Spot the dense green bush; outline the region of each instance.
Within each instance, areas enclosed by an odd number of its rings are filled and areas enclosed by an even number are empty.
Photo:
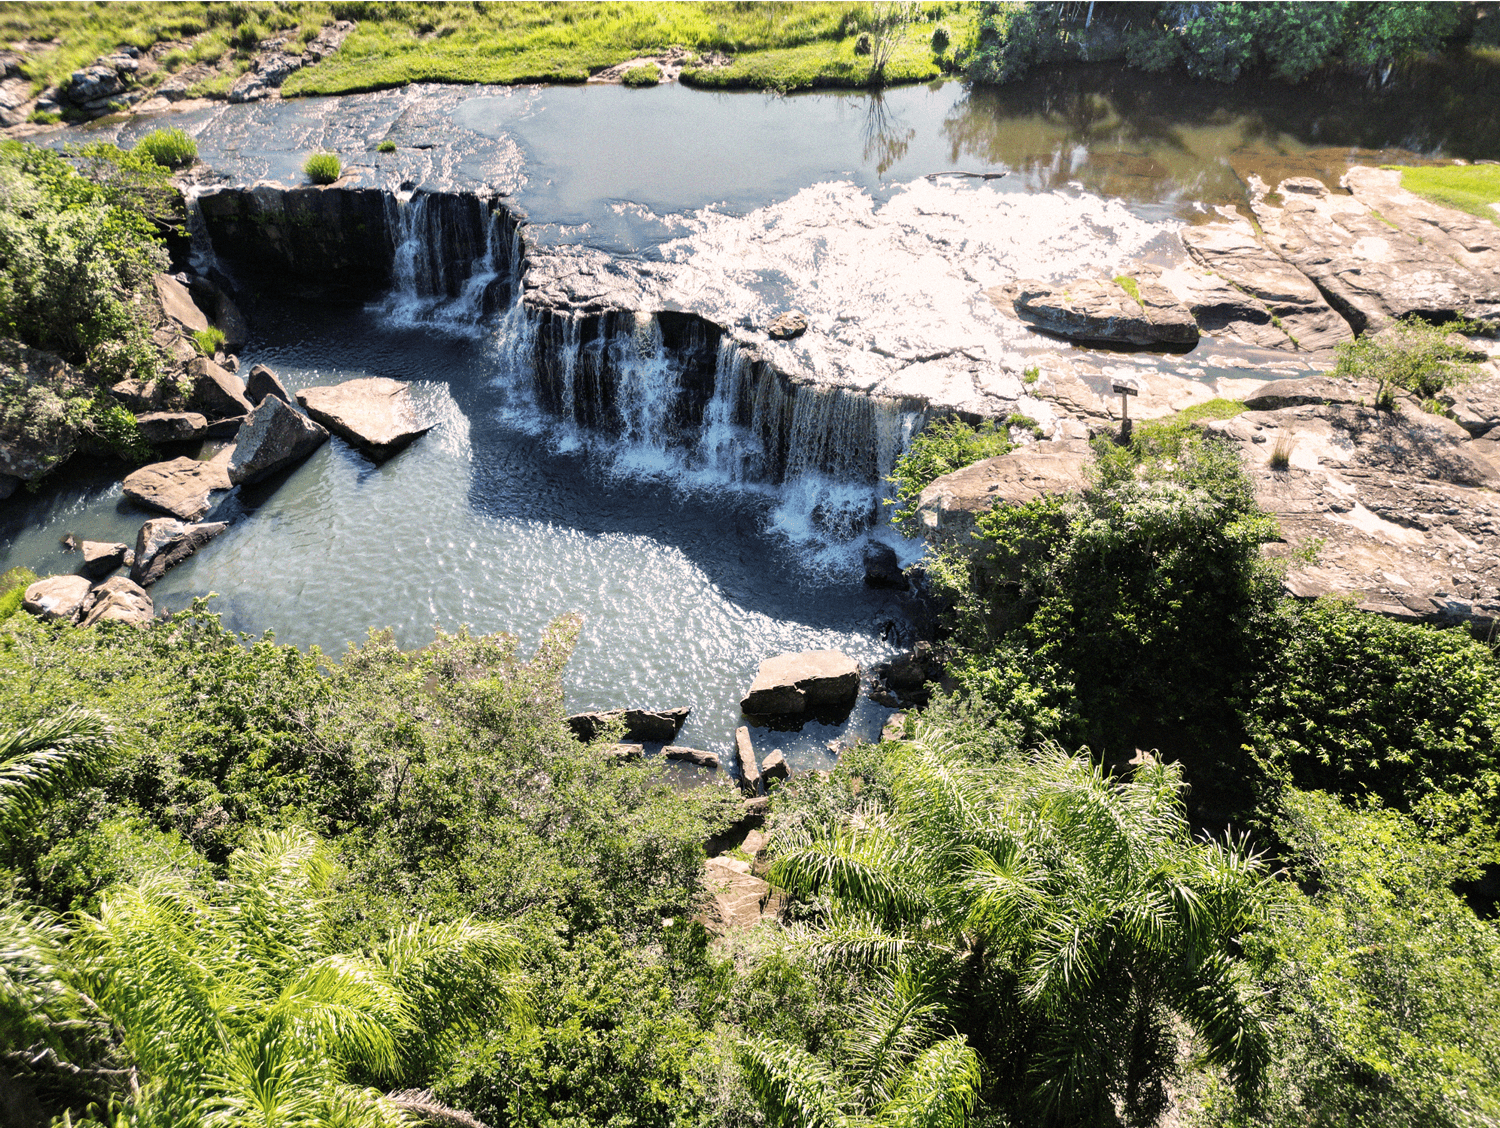
[[[164,168],[175,169],[189,166],[197,157],[197,143],[181,128],[159,128],[139,139],[136,147]]]
[[[342,164],[340,159],[335,153],[319,152],[308,156],[303,165],[303,171],[315,184],[326,185],[337,181],[342,171]]]
[[[0,623],[19,611],[27,587],[39,578],[33,571],[24,567],[14,567],[0,574]]]
[[[172,194],[165,170],[143,154],[126,153],[107,145],[90,145],[72,154],[82,172],[54,153],[15,141],[0,142],[0,334],[57,354],[98,374],[107,383],[130,375],[149,380],[160,371],[160,356],[150,337],[150,276],[168,264],[153,219],[170,215]]]
[[[1374,382],[1377,386],[1377,402],[1386,409],[1392,408],[1394,390],[1406,391],[1424,401],[1432,401],[1451,388],[1473,380],[1479,369],[1470,361],[1468,347],[1453,338],[1456,334],[1479,327],[1461,320],[1435,326],[1414,314],[1395,321],[1379,333],[1365,334],[1336,346],[1337,360],[1335,375]]]
[[[624,85],[638,88],[656,86],[661,82],[661,70],[654,62],[629,68],[623,75],[621,80]]]

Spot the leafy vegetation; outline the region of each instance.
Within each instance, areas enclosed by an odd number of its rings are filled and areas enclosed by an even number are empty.
[[[1002,456],[1014,448],[1008,429],[992,419],[983,421],[976,427],[955,416],[932,421],[913,438],[907,449],[898,459],[890,479],[896,487],[896,496],[890,502],[897,506],[892,521],[909,529],[915,519],[917,502],[923,489],[938,477],[987,458]]]
[[[197,159],[197,144],[185,131],[178,128],[159,128],[141,138],[135,146],[162,167],[176,169],[188,166]]]
[[[1394,407],[1394,392],[1405,391],[1424,401],[1433,400],[1450,389],[1473,379],[1479,371],[1469,358],[1470,350],[1460,334],[1479,328],[1463,320],[1434,325],[1413,314],[1396,321],[1380,333],[1365,334],[1337,346],[1336,376],[1365,380],[1377,384],[1377,404],[1388,411]]]
[[[1500,210],[1493,205],[1500,203],[1500,165],[1436,165],[1401,168],[1402,187],[1437,203],[1458,209],[1494,222],[1500,222]]]
[[[318,152],[309,155],[304,162],[303,171],[313,183],[323,185],[331,184],[338,180],[342,172],[342,163],[337,154],[326,152]]]
[[[0,623],[19,611],[24,598],[25,590],[40,577],[26,567],[14,567],[0,574]]]
[[[652,63],[632,67],[624,73],[621,80],[623,84],[627,86],[640,88],[656,86],[661,82],[661,70],[656,64]]]
[[[192,336],[203,355],[211,357],[223,350],[226,338],[222,330],[214,326],[210,326],[206,329],[194,331]]]

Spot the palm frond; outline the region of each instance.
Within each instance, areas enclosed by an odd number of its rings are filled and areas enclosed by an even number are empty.
[[[893,1098],[880,1112],[880,1123],[891,1128],[963,1128],[978,1099],[982,1079],[979,1058],[962,1036],[954,1036],[932,1045],[918,1056],[906,1072]]]
[[[835,1076],[821,1060],[797,1047],[773,1040],[743,1041],[739,1044],[739,1055],[749,1086],[769,1124],[777,1128],[844,1128],[849,1122],[839,1107],[842,1088]]]
[[[860,828],[821,829],[811,835],[804,846],[787,850],[775,860],[768,875],[770,883],[794,895],[805,897],[823,892],[885,918],[909,918],[922,912],[922,890],[911,881],[917,868],[911,849],[886,826],[877,823]]]
[[[322,841],[305,828],[292,828],[284,831],[258,830],[250,833],[245,844],[231,856],[225,890],[232,906],[226,921],[247,963],[278,983],[321,956],[326,922],[322,899],[337,869]]]
[[[115,745],[115,731],[108,721],[97,713],[76,706],[17,730],[0,731],[0,834],[7,834],[16,821],[40,804],[71,788],[81,786],[96,776]]]
[[[262,1039],[285,1034],[300,1044],[317,1044],[327,1056],[342,1064],[358,1064],[381,1075],[392,1076],[398,1073],[397,1034],[413,1025],[412,1011],[383,968],[372,960],[338,955],[320,959],[289,982],[267,1014]]]
[[[921,971],[908,968],[894,976],[888,976],[861,999],[859,1012],[845,1049],[849,1069],[859,1080],[859,1098],[870,1109],[882,1107],[893,1099],[898,1083],[918,1054],[931,1042],[944,1003],[936,981]]]
[[[40,1045],[62,1054],[65,1050],[65,1033],[77,1024],[83,1012],[82,1000],[68,980],[69,963],[65,950],[68,932],[48,911],[7,899],[0,902],[0,1042],[10,1047]]]

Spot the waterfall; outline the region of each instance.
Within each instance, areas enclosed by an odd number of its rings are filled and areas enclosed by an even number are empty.
[[[486,315],[496,306],[495,291],[509,280],[518,266],[519,226],[506,223],[503,212],[490,210],[486,201],[473,196],[441,195],[418,191],[406,197],[394,194],[386,196],[387,225],[393,236],[392,290],[377,308],[393,322],[403,325],[419,324],[473,337],[481,334]]]

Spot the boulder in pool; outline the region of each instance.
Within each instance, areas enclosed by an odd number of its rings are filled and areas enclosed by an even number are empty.
[[[328,432],[323,426],[292,408],[275,395],[267,395],[246,419],[237,436],[233,454],[228,463],[227,472],[230,481],[237,485],[257,482],[285,468],[302,462],[328,439]]]
[[[106,576],[121,566],[132,562],[133,554],[127,545],[121,543],[101,542],[85,540],[80,545],[83,558],[83,569],[85,574],[96,579]]]
[[[621,709],[575,714],[567,718],[567,723],[577,738],[584,743],[591,743],[610,722],[623,719],[625,727],[625,740],[632,742],[668,743],[674,740],[691,711],[689,706],[673,709],[648,710],[644,709]]]
[[[213,361],[200,356],[188,364],[188,375],[193,387],[189,401],[191,410],[202,414],[211,421],[244,416],[254,407],[245,396],[245,384],[237,375],[225,369]]]
[[[666,759],[690,763],[697,767],[715,771],[719,768],[719,760],[717,755],[711,752],[682,746],[669,745],[663,749],[663,755]]]
[[[393,379],[374,377],[348,381],[337,385],[308,388],[297,393],[297,399],[313,419],[358,449],[376,463],[384,463],[431,429],[431,424],[420,423],[407,384]]]
[[[248,399],[257,406],[269,396],[274,396],[289,406],[293,405],[293,398],[279,379],[273,370],[262,364],[258,364],[251,368],[246,384],[246,394]]]
[[[143,439],[152,444],[200,440],[205,437],[208,427],[208,422],[204,415],[194,412],[150,412],[137,416],[136,421],[137,429]]]
[[[227,523],[220,522],[191,524],[170,518],[161,518],[147,521],[138,534],[135,556],[130,578],[143,588],[151,586],[165,575],[168,570],[189,557],[228,527]]]
[[[859,665],[836,649],[779,655],[763,661],[748,692],[741,702],[742,711],[747,714],[770,716],[794,715],[821,708],[831,709],[852,706],[859,689]]]

